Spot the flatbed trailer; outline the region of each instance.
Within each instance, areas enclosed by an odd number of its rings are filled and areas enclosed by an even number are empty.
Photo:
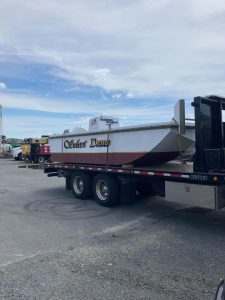
[[[195,97],[193,104],[195,111],[195,154],[192,162],[174,161],[160,165],[139,167],[134,167],[131,165],[118,166],[69,163],[62,163],[58,162],[50,163],[46,163],[42,165],[45,173],[50,177],[54,176],[65,177],[66,184],[66,188],[72,190],[75,197],[81,199],[89,198],[93,196],[100,205],[107,206],[113,206],[120,202],[127,202],[135,200],[137,190],[140,195],[146,196],[153,194],[157,194],[166,200],[184,204],[212,209],[219,209],[225,207],[225,121],[223,117],[225,112],[225,98],[217,96],[209,96],[205,97]]]
[[[106,206],[114,206],[119,202],[126,203],[132,201],[136,198],[136,191],[143,196],[148,196],[157,194],[165,199],[165,200],[190,205],[212,209],[219,209],[225,207],[225,173],[213,172],[203,173],[193,172],[193,163],[177,161],[173,161],[159,166],[134,168],[128,166],[118,167],[89,165],[50,163],[43,166],[45,173],[50,177],[54,176],[65,177],[66,181],[66,189],[72,189],[75,198],[84,199],[94,196],[95,200],[101,205]]]

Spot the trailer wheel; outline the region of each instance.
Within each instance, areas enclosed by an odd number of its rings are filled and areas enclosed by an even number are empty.
[[[120,187],[118,179],[112,176],[105,174],[99,174],[95,176],[93,183],[93,194],[96,201],[97,202],[101,205],[107,207],[111,207],[115,205],[119,202],[120,198]]]
[[[37,162],[41,164],[45,162],[45,160],[44,156],[38,156],[37,161]]]
[[[71,187],[75,198],[82,199],[84,199],[83,200],[91,197],[92,193],[92,188],[91,190],[92,183],[92,179],[90,175],[90,174],[81,171],[77,171],[73,173],[71,177]]]

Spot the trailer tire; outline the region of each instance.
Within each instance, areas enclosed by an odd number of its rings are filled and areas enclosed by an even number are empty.
[[[92,179],[91,175],[82,171],[76,171],[72,174],[71,179],[71,188],[73,192],[74,197],[80,199],[84,200],[91,197],[92,193]]]
[[[45,157],[43,156],[38,156],[37,160],[38,161],[36,162],[41,164],[45,162]]]
[[[119,201],[120,199],[120,187],[119,180],[115,177],[111,175],[103,174],[99,174],[94,177],[93,184],[93,194],[96,201],[96,202],[102,206],[109,207],[115,206]]]

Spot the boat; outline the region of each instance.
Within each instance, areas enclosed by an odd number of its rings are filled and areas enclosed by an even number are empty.
[[[54,135],[49,137],[49,142],[51,150],[51,162],[105,165],[119,166],[124,165],[141,166],[143,165],[148,166],[173,160],[182,154],[193,146],[195,141],[195,125],[191,122],[187,123],[185,116],[184,100],[180,100],[175,106],[173,119],[169,122],[121,127],[119,125],[119,119],[112,117],[98,117],[92,118],[89,122],[89,131],[79,127],[71,132],[67,130],[62,135]]]

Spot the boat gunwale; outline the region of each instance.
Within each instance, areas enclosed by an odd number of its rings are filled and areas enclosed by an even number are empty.
[[[152,130],[156,129],[173,128],[177,128],[179,127],[178,124],[174,123],[160,123],[162,124],[142,125],[136,125],[136,127],[129,126],[108,130],[92,131],[94,132],[88,131],[80,133],[76,133],[66,134],[55,135],[49,136],[49,139],[65,138],[74,137],[86,136],[95,135],[112,133],[127,132],[135,131]],[[184,126],[187,129],[193,129],[195,128],[194,124],[188,124]]]

